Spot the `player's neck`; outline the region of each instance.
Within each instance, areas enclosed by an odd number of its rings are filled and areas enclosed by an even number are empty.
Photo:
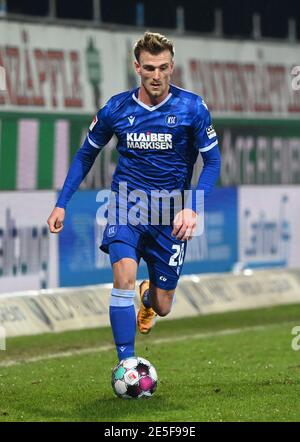
[[[167,89],[165,93],[162,96],[158,97],[153,97],[150,95],[148,93],[142,84],[138,92],[138,98],[140,101],[148,106],[155,106],[159,104],[166,99],[166,98],[169,94],[169,89]]]

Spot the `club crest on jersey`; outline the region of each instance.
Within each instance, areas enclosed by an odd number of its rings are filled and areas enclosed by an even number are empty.
[[[172,127],[176,126],[178,122],[178,119],[176,115],[169,115],[167,116],[166,117],[166,122],[167,126]]]
[[[213,125],[210,125],[210,126],[206,128],[206,132],[209,139],[216,137],[216,133],[214,128]]]
[[[131,115],[131,116],[128,117],[129,122],[131,126],[132,126],[135,120],[135,117]]]
[[[96,114],[92,122],[89,127],[89,129],[91,132],[96,124],[97,124],[98,120],[97,116]]]

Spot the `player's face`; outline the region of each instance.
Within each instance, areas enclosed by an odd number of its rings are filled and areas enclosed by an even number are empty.
[[[154,100],[162,100],[168,95],[169,86],[174,64],[172,60],[172,56],[169,50],[166,50],[157,55],[153,55],[148,52],[144,51],[141,52],[139,62],[135,62],[136,71],[141,78],[141,88],[143,88],[149,97]]]

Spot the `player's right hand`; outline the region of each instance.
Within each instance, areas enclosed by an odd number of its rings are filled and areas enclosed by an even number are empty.
[[[50,232],[53,233],[59,233],[63,228],[63,223],[65,216],[65,209],[57,207],[55,207],[49,217],[47,221],[49,228]]]

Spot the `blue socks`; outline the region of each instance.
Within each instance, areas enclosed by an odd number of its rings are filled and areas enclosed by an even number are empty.
[[[134,356],[134,351],[136,328],[136,316],[134,304],[135,290],[125,290],[113,288],[112,291],[110,301],[110,320],[115,343],[118,355],[119,361],[128,357]]]

